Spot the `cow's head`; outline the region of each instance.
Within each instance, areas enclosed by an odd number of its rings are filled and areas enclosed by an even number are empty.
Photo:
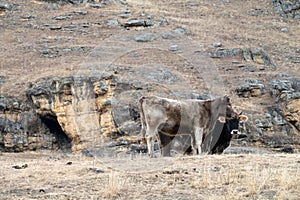
[[[226,118],[226,123],[225,125],[227,126],[227,130],[231,130],[230,131],[232,135],[236,134],[240,134],[239,129],[239,124],[241,123],[245,123],[248,119],[249,118],[245,115],[242,115],[242,113],[236,113],[234,117],[230,118]]]
[[[226,94],[225,96],[215,99],[215,100],[212,104],[212,112],[213,114],[217,114],[217,116],[220,122],[225,123],[227,118],[233,118],[236,116],[236,112],[233,109],[231,104],[230,99]]]

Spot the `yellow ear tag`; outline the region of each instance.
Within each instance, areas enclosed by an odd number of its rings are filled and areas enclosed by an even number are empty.
[[[239,117],[239,121],[244,121],[245,123],[248,119],[249,118],[245,115],[240,115]]]

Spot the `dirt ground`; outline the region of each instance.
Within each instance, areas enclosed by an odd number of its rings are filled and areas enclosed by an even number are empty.
[[[300,199],[300,154],[254,154],[183,156],[176,158],[159,158],[137,157],[120,162],[116,159],[109,161],[98,157],[87,157],[82,155],[62,154],[46,151],[11,154],[13,153],[2,153],[0,157],[0,177],[1,181],[0,194],[0,199],[231,199]],[[139,166],[138,170],[134,168]]]

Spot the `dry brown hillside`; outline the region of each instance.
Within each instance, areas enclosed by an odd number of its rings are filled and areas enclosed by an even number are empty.
[[[8,11],[1,11],[1,75],[6,83],[1,88],[1,94],[14,94],[21,95],[27,88],[28,82],[32,82],[39,78],[47,76],[62,76],[73,75],[97,45],[107,38],[114,34],[124,34],[128,31],[138,33],[141,29],[151,31],[158,31],[162,33],[179,28],[187,29],[187,35],[196,43],[205,50],[209,51],[216,50],[210,46],[215,42],[222,42],[222,48],[228,49],[235,48],[254,48],[263,49],[270,57],[277,67],[276,71],[260,71],[250,72],[225,70],[234,67],[231,60],[215,60],[222,76],[233,88],[228,88],[228,92],[235,87],[234,83],[247,79],[256,78],[261,74],[267,74],[271,80],[275,75],[281,73],[299,76],[298,64],[290,59],[299,57],[299,20],[281,17],[274,12],[272,1],[196,1],[185,1],[177,2],[161,1],[153,3],[152,1],[126,1],[125,5],[110,0],[108,4],[101,4],[101,8],[91,6],[87,4],[70,4],[48,3],[44,1],[7,1],[6,3],[13,3],[13,8]],[[121,24],[132,19],[148,19],[152,19],[163,25],[144,27],[123,28]],[[125,13],[129,13],[128,18],[121,18]],[[287,28],[286,32],[280,29]]]

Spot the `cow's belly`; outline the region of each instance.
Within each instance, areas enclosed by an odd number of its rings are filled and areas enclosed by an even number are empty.
[[[175,136],[179,134],[180,135],[190,135],[192,131],[192,129],[191,127],[178,124],[168,123],[164,123],[166,124],[161,124],[160,128],[159,126],[159,131],[164,134],[170,136]]]

